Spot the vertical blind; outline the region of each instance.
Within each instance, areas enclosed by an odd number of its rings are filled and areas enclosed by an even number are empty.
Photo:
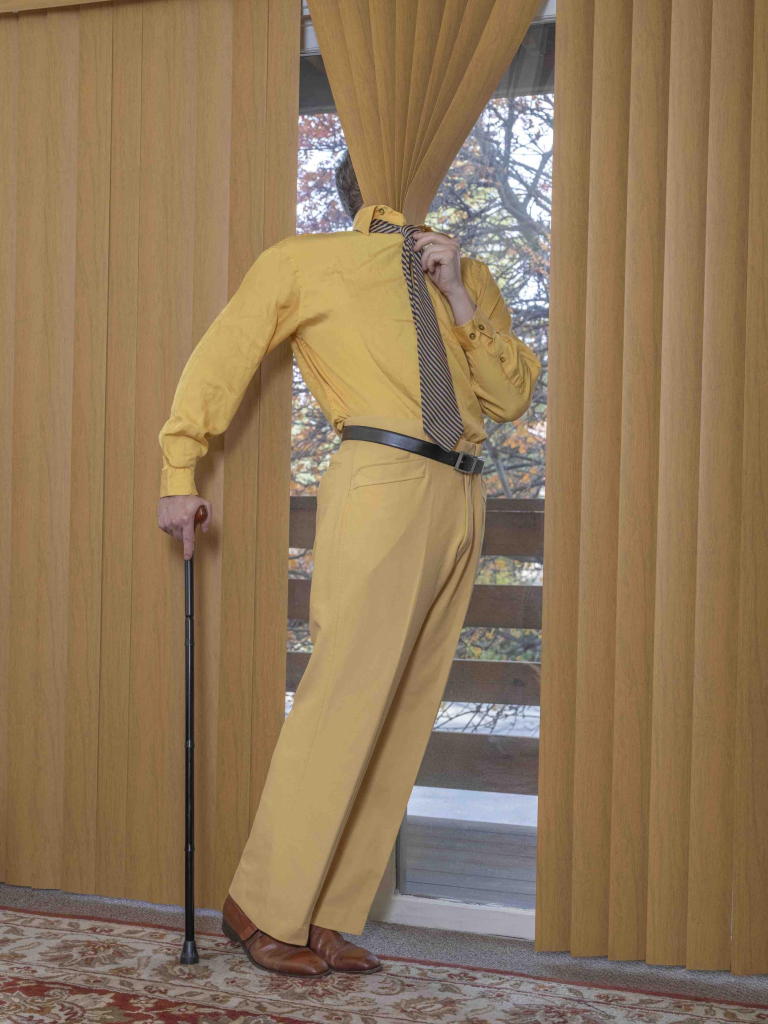
[[[766,231],[768,227],[768,4],[745,0],[560,0],[557,16],[549,402],[536,949],[748,974],[768,972],[768,495],[768,396]]]
[[[180,904],[184,885],[184,591],[182,546],[157,528],[160,463],[158,436],[185,360],[263,248],[295,231],[300,7],[294,0],[121,0],[88,4],[0,14],[0,298],[2,403],[0,583],[0,878],[16,884]],[[222,902],[248,834],[284,709],[292,355],[287,347],[264,360],[226,436],[215,438],[198,471],[198,490],[213,502],[215,527],[197,538],[197,896],[204,906]]]

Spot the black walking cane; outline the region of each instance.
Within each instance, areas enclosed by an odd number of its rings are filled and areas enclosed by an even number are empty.
[[[194,732],[194,551],[190,558],[185,560],[185,660],[186,704],[185,716],[186,722],[185,763],[186,774],[185,789],[185,934],[180,960],[181,964],[197,964],[199,960],[194,933]],[[193,541],[195,528],[207,518],[206,505],[201,505],[196,511],[193,524]]]

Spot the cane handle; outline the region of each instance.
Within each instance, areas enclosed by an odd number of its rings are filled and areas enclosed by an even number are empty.
[[[200,505],[197,509],[194,518],[194,526],[193,528],[202,523],[207,519],[207,509],[205,505]]]

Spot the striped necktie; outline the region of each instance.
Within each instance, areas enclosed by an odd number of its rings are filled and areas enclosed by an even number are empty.
[[[453,450],[463,431],[463,424],[458,407],[443,341],[421,264],[421,254],[414,250],[414,234],[420,229],[413,225],[399,225],[380,219],[372,218],[369,230],[374,232],[403,234],[402,267],[408,289],[413,318],[416,329],[423,427],[426,433],[445,450]]]

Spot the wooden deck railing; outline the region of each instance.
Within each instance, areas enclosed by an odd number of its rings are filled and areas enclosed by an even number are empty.
[[[537,794],[538,742],[536,738],[441,731],[432,732],[417,779],[417,785],[523,794]],[[540,705],[539,663],[455,658],[445,691],[445,700],[536,706]],[[543,560],[544,500],[488,498],[483,554],[513,556],[533,561]],[[475,585],[464,626],[476,626],[541,629],[542,588],[540,586]],[[313,548],[316,505],[315,497],[292,497],[290,506],[290,548]],[[308,623],[310,579],[289,580],[289,619]],[[309,657],[308,653],[289,653],[287,657],[287,690],[293,693],[298,685]]]

